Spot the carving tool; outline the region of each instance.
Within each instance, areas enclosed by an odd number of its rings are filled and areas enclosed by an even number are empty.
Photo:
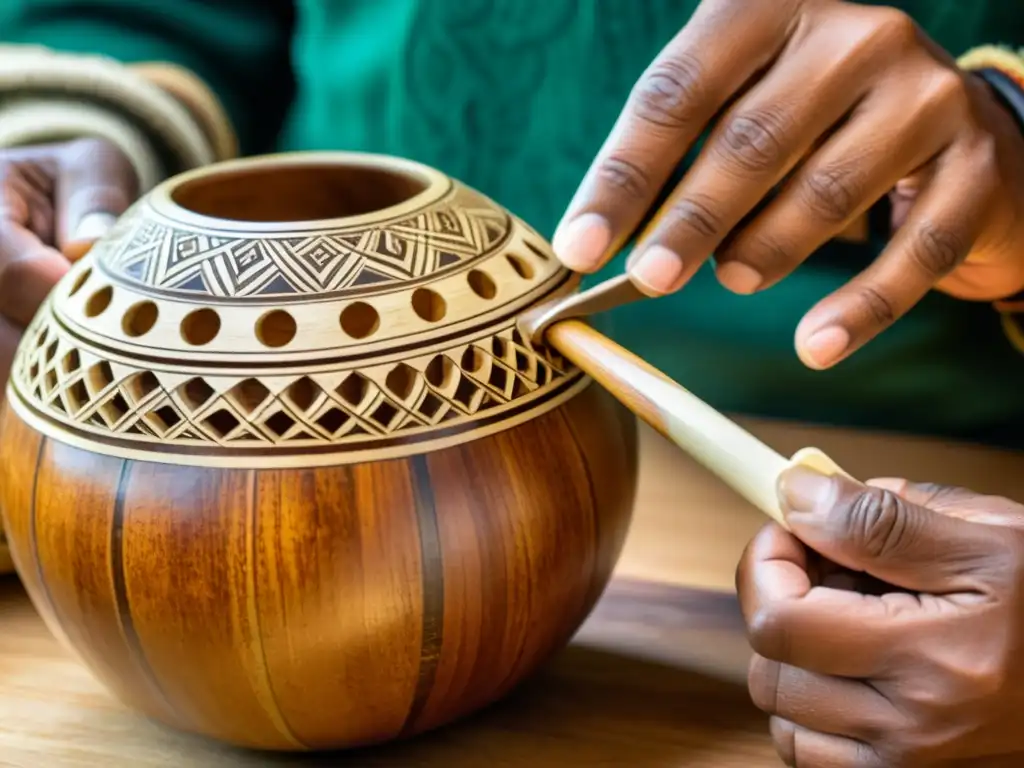
[[[644,421],[681,448],[770,518],[785,526],[776,487],[780,475],[793,466],[801,465],[826,474],[847,474],[821,450],[811,447],[805,448],[788,458],[780,454],[658,370],[580,320],[585,316],[609,310],[647,297],[629,279],[626,274],[599,284],[586,291],[554,299],[522,314],[518,321],[519,330],[534,343],[549,346],[580,368]]]

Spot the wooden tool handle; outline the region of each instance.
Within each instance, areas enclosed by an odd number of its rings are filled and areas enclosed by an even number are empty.
[[[777,482],[780,475],[793,465],[804,465],[826,474],[845,473],[819,449],[806,448],[787,459],[656,369],[581,321],[567,320],[552,324],[546,334],[545,341],[599,383],[644,421],[679,446],[764,513],[785,526],[778,499]]]

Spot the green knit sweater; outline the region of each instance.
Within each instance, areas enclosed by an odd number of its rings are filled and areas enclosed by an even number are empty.
[[[350,149],[406,156],[434,166],[485,192],[549,236],[640,72],[688,18],[697,0],[205,0],[4,0],[0,5],[0,41],[45,45],[61,51],[100,53],[128,62],[159,59],[179,63],[200,75],[218,94],[231,116],[246,153],[301,149]],[[794,275],[758,297],[736,297],[721,289],[708,268],[677,296],[624,308],[606,318],[610,334],[718,407],[773,416],[937,433],[1024,446],[1024,357],[1007,341],[993,308],[932,295],[892,329],[834,370],[822,373],[804,369],[793,352],[793,333],[801,314],[872,260],[885,241],[882,226],[868,244],[831,244]],[[931,35],[954,55],[986,42],[1024,45],[1024,13],[1010,0],[901,0],[891,3],[910,12]]]

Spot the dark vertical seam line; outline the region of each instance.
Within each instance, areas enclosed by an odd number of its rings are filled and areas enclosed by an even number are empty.
[[[123,459],[118,480],[111,526],[110,553],[111,576],[114,589],[118,617],[120,621],[124,639],[131,658],[137,665],[145,682],[172,716],[185,723],[191,723],[172,703],[159,683],[156,675],[149,663],[134,625],[127,591],[124,567],[123,537],[124,511],[126,496],[132,461]]]
[[[562,419],[571,440],[578,454],[586,476],[595,528],[595,558],[586,595],[584,597],[584,605],[589,605],[596,597],[599,568],[600,542],[599,527],[599,513],[597,505],[597,499],[592,478],[586,456],[572,426],[571,422],[565,413],[565,405],[554,412]],[[519,649],[513,662],[499,689],[502,695],[507,692],[512,684],[520,679],[520,670],[529,640],[528,634]],[[531,616],[533,611],[533,605],[531,600],[527,607],[527,617]],[[531,594],[536,587],[531,584]],[[529,559],[529,547],[525,555]]]
[[[427,460],[424,455],[417,455],[410,458],[412,472],[414,501],[419,533],[423,597],[421,653],[418,679],[411,707],[400,734],[407,734],[414,730],[433,690],[443,642],[444,608],[444,581],[443,560],[436,506]]]
[[[602,534],[601,517],[598,497],[587,455],[572,423],[563,407],[557,411],[563,420],[582,464],[589,492],[593,517],[594,533],[594,562],[586,598],[587,606],[596,600],[599,579],[602,549]]]
[[[282,735],[296,746],[304,750],[310,750],[309,746],[298,739],[282,710],[271,678],[260,618],[260,607],[258,597],[259,576],[258,571],[258,511],[259,507],[258,470],[249,470],[251,487],[249,519],[251,546],[249,554],[252,576],[253,628],[260,658],[261,670],[270,704],[275,711],[268,714],[277,727],[283,731]]]
[[[36,459],[31,495],[30,514],[30,539],[32,555],[35,561],[35,569],[42,593],[52,616],[58,625],[62,634],[67,632],[62,626],[63,622],[54,602],[44,574],[37,538],[37,496],[44,451],[49,438],[41,437]]]

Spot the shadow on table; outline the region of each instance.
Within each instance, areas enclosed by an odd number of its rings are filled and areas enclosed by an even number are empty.
[[[426,766],[563,766],[567,767],[628,766],[635,768],[712,764],[716,756],[727,759],[715,765],[774,765],[764,716],[751,705],[743,680],[747,651],[734,598],[728,596],[642,583],[614,582],[572,645],[514,695],[469,719],[403,744],[343,754],[308,757],[259,755],[252,764],[302,768],[317,766],[380,768]]]
[[[176,733],[129,715],[118,707],[87,708],[73,711],[74,728],[94,739],[115,733],[126,750],[130,741],[143,752],[165,756],[147,766],[166,765],[163,759],[177,754],[185,765],[222,768],[335,766],[341,768],[459,768],[532,766],[660,768],[664,766],[776,766],[767,736],[767,721],[750,703],[743,681],[748,651],[734,597],[630,581],[614,581],[572,644],[516,693],[473,717],[408,742],[356,752],[302,756],[247,752]],[[0,578],[0,610],[32,611],[16,583]],[[34,619],[40,645],[64,657],[40,622]]]
[[[308,756],[253,754],[210,746],[218,764],[311,768],[318,766],[373,768],[428,766],[563,766],[567,768],[605,766],[648,767],[702,765],[715,754],[733,757],[742,751],[742,742],[749,742],[750,761],[735,763],[753,766],[764,756],[765,718],[751,706],[743,687],[664,665],[619,657],[607,652],[573,648],[556,661],[554,667],[504,701],[467,720],[402,744],[354,752]],[[614,666],[616,679],[628,678],[636,684],[611,686],[602,680],[602,667]]]

